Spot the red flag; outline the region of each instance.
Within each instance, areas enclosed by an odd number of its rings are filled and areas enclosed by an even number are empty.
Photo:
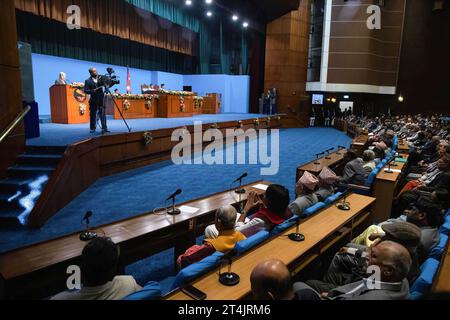
[[[131,77],[129,68],[127,66],[127,81],[126,86],[127,94],[131,94]]]

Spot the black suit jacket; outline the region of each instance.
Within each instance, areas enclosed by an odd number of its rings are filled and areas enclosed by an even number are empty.
[[[99,80],[96,84],[91,77],[85,81],[84,93],[91,95],[90,96],[89,104],[92,105],[102,106],[104,102],[104,92],[102,87],[100,84],[100,78],[99,76]]]
[[[431,183],[427,185],[427,187],[420,188],[420,190],[431,192],[432,192],[439,189],[445,189],[449,191],[450,191],[450,171],[446,171],[448,172],[443,172],[438,175]]]

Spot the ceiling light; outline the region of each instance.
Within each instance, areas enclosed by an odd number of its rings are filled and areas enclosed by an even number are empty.
[[[205,0],[206,4],[211,4],[212,2],[212,0]]]
[[[233,21],[236,21],[240,18],[236,15],[233,15],[232,18]]]
[[[248,22],[244,22],[243,25],[244,28],[246,28],[250,25],[249,24]]]
[[[398,98],[399,103],[400,102],[404,102],[404,98],[401,94]]]
[[[187,6],[193,5],[192,4],[192,0],[186,0],[185,3]]]
[[[205,14],[209,17],[213,16],[212,15],[212,12],[210,11],[209,11]]]

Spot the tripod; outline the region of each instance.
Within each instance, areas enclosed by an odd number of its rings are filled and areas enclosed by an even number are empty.
[[[102,117],[106,117],[106,101],[107,97],[110,97],[112,100],[120,115],[128,130],[128,132],[131,132],[131,129],[128,124],[123,115],[123,114],[118,106],[113,94],[111,93],[110,88],[108,85],[104,84],[103,86],[105,89],[105,93],[103,107],[101,111],[103,113],[99,116]],[[104,129],[102,126],[102,134],[104,133]],[[103,122],[106,123],[106,120]]]

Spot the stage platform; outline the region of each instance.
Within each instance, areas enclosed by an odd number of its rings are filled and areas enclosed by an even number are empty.
[[[218,123],[243,120],[265,117],[267,115],[258,114],[224,113],[226,114],[207,114],[184,118],[168,118],[132,119],[127,121],[133,132],[138,132],[179,127],[193,125],[195,121],[201,121],[205,124],[211,123]],[[40,123],[41,137],[27,140],[27,145],[32,146],[65,146],[97,136],[102,136],[98,129],[95,134],[90,134],[89,124],[75,124],[71,125],[47,123]],[[128,132],[123,120],[115,120],[108,116],[108,129],[112,132],[107,135],[122,134]]]

